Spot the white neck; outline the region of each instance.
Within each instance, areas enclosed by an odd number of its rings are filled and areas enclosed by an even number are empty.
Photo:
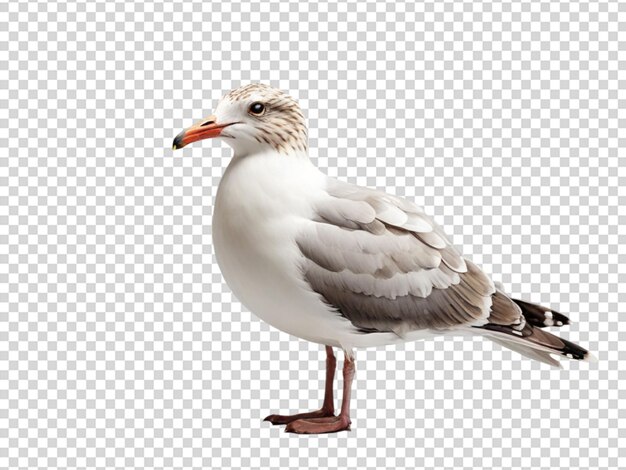
[[[272,147],[265,145],[261,146],[260,145],[256,148],[241,148],[233,149],[233,160],[250,159],[255,159],[259,158],[266,159],[275,158],[283,161],[287,160],[287,166],[290,160],[296,160],[300,161],[305,160],[310,162],[308,152],[296,151],[292,150],[288,153],[283,152],[279,152]]]
[[[221,180],[218,192],[219,202],[229,206],[233,211],[272,212],[276,211],[282,212],[291,207],[299,213],[304,206],[309,206],[316,197],[321,195],[325,186],[326,176],[315,167],[306,154],[283,154],[272,150],[268,152],[258,152],[251,155],[233,157]]]

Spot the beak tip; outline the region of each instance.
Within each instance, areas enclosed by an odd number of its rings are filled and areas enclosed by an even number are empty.
[[[176,150],[181,148],[183,147],[182,142],[184,135],[184,131],[182,132],[174,138],[172,146],[172,150]]]

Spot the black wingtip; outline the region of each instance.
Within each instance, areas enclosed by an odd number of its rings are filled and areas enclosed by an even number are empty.
[[[569,325],[570,321],[568,317],[560,313],[543,306],[517,299],[511,299],[520,307],[527,322],[534,326],[542,328],[554,326],[558,327],[562,326]]]
[[[574,343],[563,338],[559,337],[558,339],[564,344],[560,351],[562,355],[571,359],[579,360],[584,361],[590,361],[594,356],[590,354],[590,352],[584,348]]]

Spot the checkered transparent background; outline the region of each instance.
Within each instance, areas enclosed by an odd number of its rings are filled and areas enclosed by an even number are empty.
[[[414,2],[352,1],[340,3],[179,1],[167,3],[119,1],[80,2],[14,1],[0,4],[0,468],[186,468],[617,468],[626,461],[626,329],[620,319],[626,307],[626,164],[626,3],[611,2]],[[209,112],[223,92],[249,81],[264,81],[292,92],[309,116],[312,157],[328,174],[416,199],[445,226],[457,245],[512,293],[569,312],[574,323],[562,333],[596,352],[599,364],[567,362],[563,371],[548,369],[480,339],[437,340],[358,352],[351,432],[313,437],[290,435],[260,420],[270,412],[314,409],[320,404],[324,362],[323,349],[288,336],[252,318],[231,295],[215,263],[210,238],[213,197],[231,151],[220,142],[206,142],[172,155],[171,140],[180,130]]]

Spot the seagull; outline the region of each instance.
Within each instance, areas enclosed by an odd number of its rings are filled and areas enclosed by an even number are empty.
[[[213,244],[219,267],[234,295],[254,314],[274,327],[299,338],[326,346],[326,379],[323,403],[319,410],[290,415],[273,414],[264,419],[273,424],[285,424],[287,432],[314,434],[350,430],[350,393],[355,370],[355,349],[394,344],[442,335],[481,335],[532,359],[559,367],[554,355],[577,360],[592,360],[590,353],[578,345],[544,331],[544,327],[568,325],[568,318],[552,309],[508,296],[500,283],[495,283],[476,265],[461,255],[439,225],[418,205],[394,195],[331,178],[314,166],[308,155],[308,131],[304,115],[297,102],[285,92],[264,84],[252,83],[228,92],[219,102],[213,114],[181,132],[174,139],[173,150],[204,139],[220,138],[234,149],[233,156],[220,181],[213,212]],[[336,359],[333,348],[343,349],[343,393],[340,411],[335,415],[333,393]]]

